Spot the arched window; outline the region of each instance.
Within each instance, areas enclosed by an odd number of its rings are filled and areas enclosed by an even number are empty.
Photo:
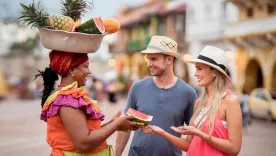
[[[248,9],[247,7],[247,17],[253,17],[254,12],[253,7],[249,7]]]
[[[275,12],[275,6],[274,6],[271,4],[267,4],[267,8],[268,14],[271,14]]]

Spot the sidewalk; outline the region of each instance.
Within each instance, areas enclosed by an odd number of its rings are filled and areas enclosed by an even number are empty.
[[[40,104],[40,100],[28,100],[22,101],[14,99],[8,99],[0,102],[0,115],[1,113],[0,122],[1,127],[0,130],[0,156],[49,156],[51,150],[46,142],[46,123],[40,120],[39,120],[41,108]],[[268,124],[267,122],[260,120],[253,120],[253,122],[246,132],[243,133],[243,138],[242,149],[239,156],[275,156],[276,150],[275,146],[276,144],[276,123]],[[120,99],[117,105],[109,105],[106,100],[98,104],[102,109],[106,116],[106,120],[104,122],[108,121],[119,109],[123,109],[125,104],[125,99]],[[108,143],[115,146],[116,131],[112,136],[108,138]],[[127,156],[127,155],[131,141],[130,139],[126,148],[122,156]]]

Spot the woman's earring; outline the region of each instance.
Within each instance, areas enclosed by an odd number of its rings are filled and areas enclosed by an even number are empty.
[[[74,77],[74,72],[73,74],[72,70],[69,70],[69,71],[71,75],[71,77]]]

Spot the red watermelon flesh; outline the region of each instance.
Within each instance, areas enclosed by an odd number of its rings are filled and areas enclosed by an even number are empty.
[[[138,111],[132,108],[129,108],[126,114],[132,116],[134,116],[135,117],[133,121],[139,122],[143,123],[147,125],[150,121],[152,121],[153,116],[148,115]]]
[[[105,32],[105,27],[103,22],[101,18],[99,17],[95,17],[97,18],[93,18],[96,25],[100,32],[103,33]]]

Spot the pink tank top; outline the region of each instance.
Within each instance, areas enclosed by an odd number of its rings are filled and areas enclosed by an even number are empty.
[[[230,155],[216,149],[210,145],[205,141],[199,137],[198,136],[194,136],[191,142],[188,150],[186,154],[186,156],[230,156]],[[212,136],[222,139],[228,139],[228,132],[227,128],[223,125],[220,114],[220,111],[218,111],[217,115],[214,122],[214,130]],[[207,118],[207,120],[203,122],[199,129],[204,132],[204,133],[209,134],[209,121]],[[232,93],[232,92],[227,90],[225,93],[226,93],[224,97],[227,95],[233,94]]]

